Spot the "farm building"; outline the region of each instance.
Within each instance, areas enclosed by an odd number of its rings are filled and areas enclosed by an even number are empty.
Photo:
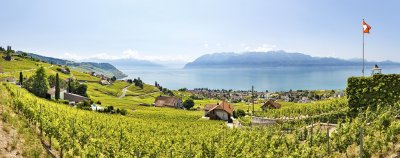
[[[105,80],[101,80],[100,83],[102,85],[110,85],[111,83],[109,81]]]
[[[205,113],[205,117],[209,117],[211,119],[220,120],[224,120],[229,122],[232,121],[231,116],[233,116],[233,110],[234,112],[233,106],[232,106],[226,101],[222,101],[222,102],[215,104],[210,104],[206,105],[204,109]]]
[[[51,99],[55,99],[55,87],[53,87],[47,90],[49,91],[47,92],[48,94]],[[67,90],[61,89],[60,90],[60,99],[63,100],[64,100],[64,94],[66,91]]]
[[[85,100],[89,100],[89,98],[79,95],[71,93],[64,92],[64,100],[67,100],[71,102],[75,102],[76,103],[81,102]]]
[[[183,108],[182,100],[180,98],[174,97],[162,96],[160,96],[155,99],[154,106],[159,107],[164,107],[179,108]]]
[[[280,104],[270,99],[271,100],[269,100],[262,105],[261,107],[263,110],[264,111],[268,109],[278,109],[282,106]]]

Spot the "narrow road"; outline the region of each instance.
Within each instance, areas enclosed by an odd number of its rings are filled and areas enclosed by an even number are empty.
[[[131,86],[133,85],[130,85],[126,87],[122,90],[122,92],[121,96],[119,96],[120,99],[124,97],[125,97],[127,89]]]

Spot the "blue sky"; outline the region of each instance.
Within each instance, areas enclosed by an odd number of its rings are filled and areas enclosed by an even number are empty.
[[[315,56],[330,56],[348,59],[361,57],[362,45],[361,21],[364,17],[372,27],[371,34],[366,36],[366,58],[370,60],[389,60],[400,61],[400,17],[400,2],[395,0],[380,1],[356,0],[248,0],[204,0],[198,1],[180,0],[148,0],[144,1],[124,0],[103,1],[99,0],[67,0],[63,1],[51,0],[1,0],[1,6],[0,46],[12,45],[16,49],[56,57],[80,59],[91,58],[106,58],[110,59],[125,58],[133,58],[150,60],[160,62],[184,62],[192,60],[201,55],[216,52],[241,52],[252,51],[285,50],[291,52],[299,52]]]

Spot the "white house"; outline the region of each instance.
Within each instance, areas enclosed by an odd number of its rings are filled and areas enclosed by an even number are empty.
[[[222,102],[215,104],[210,104],[206,105],[204,109],[205,113],[205,117],[209,117],[211,119],[224,120],[229,122],[232,121],[233,112],[234,110],[232,106],[227,102],[226,101],[222,101]]]
[[[47,92],[50,96],[51,99],[55,99],[55,87],[53,87],[47,90],[49,91]],[[64,93],[67,91],[64,89],[60,89],[60,99],[63,100],[64,100]]]

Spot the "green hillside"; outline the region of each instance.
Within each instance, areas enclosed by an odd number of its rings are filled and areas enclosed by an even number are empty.
[[[122,72],[109,63],[103,63],[83,62],[77,62],[61,59],[49,57],[44,56],[32,53],[28,53],[20,51],[17,51],[16,54],[21,55],[26,55],[27,57],[31,57],[35,59],[56,65],[66,65],[72,68],[82,72],[96,72],[97,74],[101,74],[105,75],[109,77],[116,76],[116,78],[123,78],[128,76]]]
[[[32,130],[21,133],[21,137],[31,140],[37,144],[43,143],[51,149],[50,154],[66,157],[261,157],[306,157],[359,157],[361,147],[360,128],[363,132],[362,138],[363,156],[368,157],[389,157],[395,155],[400,149],[400,120],[396,119],[400,108],[399,103],[389,105],[383,104],[374,109],[351,109],[346,98],[336,99],[329,99],[307,103],[293,103],[281,102],[281,109],[272,109],[262,112],[256,112],[255,116],[273,119],[276,123],[265,126],[256,126],[252,124],[250,116],[240,117],[235,122],[239,121],[242,125],[231,128],[223,121],[209,120],[202,118],[205,113],[201,110],[184,110],[168,108],[159,108],[150,106],[159,95],[166,95],[156,87],[145,83],[142,88],[124,81],[116,81],[109,85],[101,85],[98,78],[73,68],[69,74],[63,74],[58,69],[63,67],[13,55],[14,60],[8,61],[0,58],[1,73],[0,78],[11,76],[18,78],[21,71],[27,79],[34,74],[36,69],[43,66],[47,75],[60,74],[60,79],[75,78],[82,84],[87,85],[87,95],[95,103],[100,102],[103,107],[112,106],[119,109],[126,109],[128,113],[124,116],[115,114],[103,113],[79,109],[71,106],[40,98],[24,89],[9,83],[0,83],[0,109],[7,109],[7,114],[20,117],[14,121],[15,128],[22,129],[21,124],[26,121],[25,126]],[[27,156],[35,155],[45,155],[42,149],[36,145],[29,147],[22,143],[20,151],[24,151]],[[195,108],[201,108],[206,104],[219,102],[219,100],[207,99],[195,100]],[[181,97],[185,100],[190,98],[191,93],[184,91],[172,91],[175,96]],[[241,109],[246,111],[250,106],[245,103],[232,103],[236,110]],[[255,106],[256,111],[260,110],[261,103],[257,102]],[[2,113],[2,118],[9,117]]]

